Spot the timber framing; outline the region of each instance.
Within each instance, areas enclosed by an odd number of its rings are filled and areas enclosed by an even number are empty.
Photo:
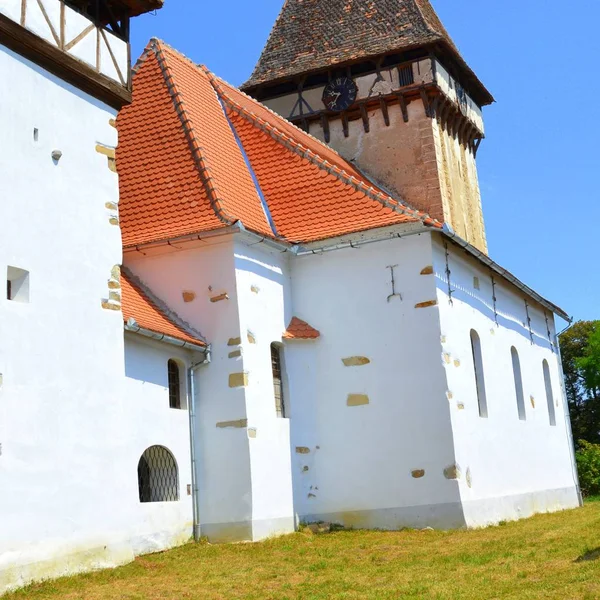
[[[310,124],[319,120],[324,131],[326,143],[330,141],[330,122],[341,119],[345,137],[349,136],[349,122],[358,120],[362,121],[365,132],[370,132],[369,110],[377,108],[381,111],[386,126],[390,126],[390,111],[399,110],[405,123],[409,122],[408,104],[417,101],[422,103],[424,111],[427,117],[438,120],[439,124],[452,136],[476,155],[480,144],[485,135],[476,125],[463,114],[459,105],[448,98],[435,83],[425,85],[414,85],[384,96],[378,96],[358,101],[355,106],[341,113],[337,113],[329,111],[320,111],[291,119],[292,122],[306,131],[310,131]]]
[[[99,73],[90,66],[68,54],[59,48],[52,45],[4,15],[0,13],[0,40],[1,44],[48,71],[112,107],[118,109],[131,102],[131,91],[103,74]]]

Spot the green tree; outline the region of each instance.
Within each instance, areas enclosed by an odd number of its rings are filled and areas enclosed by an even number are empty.
[[[577,442],[581,440],[596,444],[600,444],[600,321],[579,321],[561,335],[560,340],[563,366],[567,396],[571,418],[574,438]]]

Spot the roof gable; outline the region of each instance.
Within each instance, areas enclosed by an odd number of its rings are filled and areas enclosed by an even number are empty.
[[[158,40],[152,40],[138,63],[134,80],[133,102],[118,117],[119,141],[117,160],[120,183],[120,209],[124,246],[129,247],[196,234],[241,222],[246,229],[270,238],[293,243],[307,242],[399,223],[419,222],[438,227],[442,226],[423,213],[413,210],[376,187],[360,172],[332,149],[192,62]]]

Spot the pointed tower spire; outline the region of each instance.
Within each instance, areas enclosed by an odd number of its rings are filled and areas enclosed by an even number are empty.
[[[251,93],[259,86],[273,85],[291,78],[299,78],[306,74],[385,55],[420,49],[429,49],[445,56],[446,61],[462,72],[462,78],[474,99],[482,106],[493,102],[493,98],[466,63],[428,0],[286,0],[259,60],[250,79],[242,88]]]

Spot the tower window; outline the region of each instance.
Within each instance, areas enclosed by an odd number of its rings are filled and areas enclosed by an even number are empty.
[[[398,66],[399,79],[399,83],[400,87],[411,85],[414,83],[414,76],[412,66],[412,62],[411,64],[399,67]]]
[[[276,415],[280,418],[285,418],[285,408],[283,387],[282,372],[281,347],[275,344],[271,344],[271,360],[273,379]]]
[[[475,330],[471,330],[470,334],[474,369],[475,380],[480,417],[484,418],[488,418],[488,411],[485,384],[483,360],[480,337]]]
[[[521,369],[520,362],[518,353],[515,347],[511,347],[511,352],[513,372],[516,396],[519,418],[521,420],[526,420],[526,413]]]
[[[180,366],[176,360],[170,359],[168,362],[168,378],[169,400],[169,405],[171,409],[182,409],[181,394],[181,389]]]
[[[152,446],[143,453],[138,464],[138,480],[139,498],[141,503],[166,502],[179,501],[179,481],[177,464],[173,455],[169,450],[161,446]]]
[[[7,300],[24,303],[29,303],[29,272],[22,269],[9,266],[7,270],[7,279],[6,296]]]
[[[543,371],[545,386],[548,409],[549,417],[549,421],[551,426],[556,426],[556,418],[554,401],[552,385],[549,365],[546,359],[543,362]]]

